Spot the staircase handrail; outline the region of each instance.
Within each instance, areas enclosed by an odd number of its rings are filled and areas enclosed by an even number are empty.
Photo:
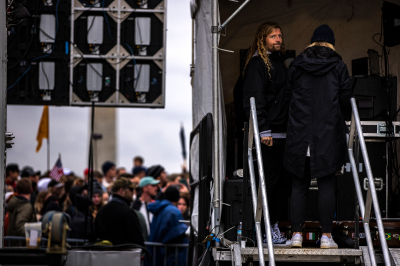
[[[376,221],[378,228],[378,232],[384,259],[386,265],[391,265],[391,262],[382,221],[381,214],[374,181],[365,141],[355,98],[351,98],[352,115],[350,128],[350,132],[347,136],[348,151],[357,197],[365,231],[371,265],[376,265],[375,256],[369,226],[371,210],[372,204],[374,208]],[[358,146],[357,142],[359,143],[361,150],[369,184],[367,194],[366,203],[364,203],[361,187],[360,186],[356,163],[354,157],[353,147],[356,146],[356,151],[358,151]]]
[[[261,235],[261,224],[262,214],[264,214],[265,226],[268,247],[269,263],[270,266],[275,266],[275,260],[272,240],[269,211],[268,208],[266,186],[264,176],[263,162],[262,158],[257,116],[256,110],[256,106],[254,97],[250,97],[250,103],[251,109],[249,121],[248,148],[248,162],[250,175],[250,179],[252,195],[253,211],[256,228],[257,243],[259,254],[259,262],[261,266],[265,266],[263,247],[263,243]],[[253,146],[253,140],[254,138],[257,157],[259,179],[258,194],[256,191],[255,175],[254,171],[252,150]]]

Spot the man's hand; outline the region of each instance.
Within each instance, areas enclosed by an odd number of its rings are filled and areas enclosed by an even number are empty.
[[[273,146],[273,139],[270,135],[269,137],[261,137],[261,143],[262,143],[268,146]]]

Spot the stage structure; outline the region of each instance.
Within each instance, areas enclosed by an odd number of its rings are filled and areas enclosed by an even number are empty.
[[[8,45],[16,49],[8,49],[8,79],[7,87],[8,104],[48,105],[91,106],[94,101],[96,106],[109,107],[125,107],[164,108],[165,104],[166,34],[166,0],[68,0],[48,0],[44,1],[36,0],[27,2],[26,7],[32,16],[10,27]]]
[[[199,184],[200,188],[195,190],[192,205],[192,229],[190,251],[193,265],[197,265],[213,256],[215,260],[230,261],[235,265],[241,265],[243,258],[250,264],[255,260],[269,259],[269,265],[275,265],[274,261],[329,261],[361,263],[374,265],[380,260],[389,265],[397,261],[397,251],[385,233],[390,235],[388,223],[392,219],[397,222],[398,179],[398,166],[396,143],[398,139],[399,92],[398,43],[399,17],[398,0],[380,2],[368,1],[361,3],[332,3],[328,1],[269,1],[257,0],[221,1],[191,0],[191,8],[193,23],[193,62],[191,66],[193,93],[193,123],[196,127],[191,143],[191,173],[193,185]],[[353,133],[357,130],[358,140],[348,144],[351,153],[355,144],[355,164],[350,161],[342,180],[346,187],[354,183],[352,191],[340,191],[349,194],[345,208],[338,202],[342,216],[347,215],[354,224],[353,241],[347,248],[311,253],[306,250],[275,250],[273,254],[264,247],[263,252],[257,250],[252,243],[247,242],[248,247],[244,248],[234,244],[236,238],[235,227],[242,221],[242,236],[254,237],[252,205],[248,195],[255,196],[247,183],[249,168],[247,160],[247,146],[242,138],[247,132],[240,106],[243,99],[236,85],[241,72],[240,58],[250,45],[258,28],[263,22],[272,20],[279,23],[282,27],[286,49],[291,52],[291,60],[309,45],[313,30],[322,24],[328,24],[335,32],[336,50],[342,57],[352,77],[354,93],[353,112],[358,118],[351,123]],[[208,133],[213,134],[213,140],[203,134],[198,133],[205,117],[212,118],[214,127]],[[213,154],[212,182],[207,179],[212,173],[204,174],[208,167],[204,167],[205,161],[201,155],[206,151]],[[367,231],[372,228],[374,239],[369,238],[360,246],[361,239],[360,225]],[[207,188],[209,182],[212,189],[208,196],[212,200],[203,202],[205,197],[201,191]],[[240,194],[244,203],[238,209],[239,187],[244,191]],[[365,171],[358,172],[357,165],[364,165]],[[376,220],[376,225],[369,226],[370,218]],[[260,207],[262,193],[258,193],[258,207]],[[239,162],[243,152],[243,172]],[[207,243],[207,248],[198,246],[200,242]],[[374,255],[373,246],[381,246],[378,250]],[[205,141],[212,142],[212,148],[205,145]],[[242,142],[245,147],[239,153]],[[232,214],[225,218],[223,213]],[[363,157],[359,156],[360,146]],[[374,138],[365,140],[369,135]],[[375,174],[372,176],[371,165]],[[284,233],[291,234],[290,230]]]

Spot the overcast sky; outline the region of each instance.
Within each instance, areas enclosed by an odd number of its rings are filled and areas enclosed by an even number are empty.
[[[191,59],[191,21],[189,9],[189,0],[175,0],[168,1],[167,12],[167,29],[166,109],[136,109],[123,108],[117,109],[117,165],[131,169],[133,156],[140,155],[144,157],[146,166],[157,164],[163,165],[169,173],[180,171],[182,163],[181,147],[179,137],[180,123],[184,124],[186,135],[186,149],[188,149],[189,135],[192,127],[191,88],[189,75]],[[54,165],[59,153],[61,153],[63,166],[70,169],[80,176],[87,166],[88,158],[89,115],[91,110],[86,107],[50,107],[50,138],[51,142],[50,167]],[[46,139],[39,153],[35,153],[37,131],[43,108],[39,106],[27,106],[7,105],[7,132],[14,132],[15,139],[13,148],[7,150],[7,163],[18,163],[21,168],[27,165],[31,166],[36,170],[45,171],[47,162]]]

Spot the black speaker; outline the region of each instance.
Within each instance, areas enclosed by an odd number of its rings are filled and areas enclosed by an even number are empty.
[[[223,207],[221,220],[224,225],[224,231],[225,231],[234,226],[238,226],[241,221],[242,223],[242,211],[243,179],[226,179],[224,183],[223,198],[223,202],[231,206],[224,205]],[[232,241],[236,241],[237,235],[237,231],[235,227],[234,229],[230,230],[224,234],[224,238],[226,238]]]
[[[355,76],[368,76],[368,57],[363,57],[365,58],[361,58],[352,60],[352,75]]]
[[[382,15],[384,34],[384,44],[389,47],[392,47],[396,45],[400,44],[400,6],[393,3],[388,2],[384,2],[383,5],[382,9],[383,13]]]
[[[371,166],[372,172],[375,182],[376,190],[382,217],[386,217],[386,185],[387,187],[386,178],[386,143],[382,140],[378,140],[379,142],[375,141],[371,142],[366,142],[367,149]],[[347,160],[344,170],[344,174],[341,176],[337,176],[337,214],[336,212],[337,221],[343,221],[354,220],[355,212],[355,199],[356,195],[350,163]],[[367,174],[365,170],[365,164],[360,150],[360,159],[358,167],[359,180],[363,194],[364,202],[365,203],[367,194],[368,184]],[[375,217],[373,206],[371,216],[371,217]]]
[[[387,119],[383,117],[389,108],[392,116],[396,113],[397,107],[397,77],[389,77],[387,83],[384,77],[365,76],[367,77],[351,77],[351,86],[354,88],[353,93],[356,100],[359,111],[361,121],[383,121]],[[397,117],[393,117],[392,121],[397,121]],[[387,91],[389,88],[389,94]]]

